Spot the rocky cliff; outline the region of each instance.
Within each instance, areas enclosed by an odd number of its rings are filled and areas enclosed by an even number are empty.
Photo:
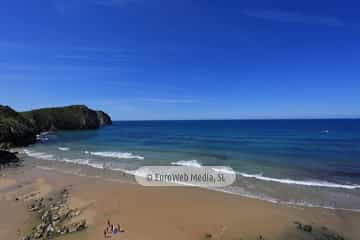
[[[4,148],[4,149],[12,147],[17,146],[27,145],[36,142],[36,130],[29,120],[25,118],[20,114],[15,111],[9,107],[0,105],[0,148]]]
[[[99,121],[100,126],[112,124],[112,121],[109,115],[102,111],[96,111],[97,117]]]
[[[26,112],[23,112],[20,114],[30,121],[36,128],[38,132],[52,130],[66,130],[89,129],[95,129],[107,124],[111,124],[111,120],[109,116],[105,113],[101,111],[95,111],[89,108],[84,105],[72,105],[72,106],[52,108],[46,108],[34,110]]]
[[[0,148],[8,148],[18,146],[24,146],[36,142],[36,134],[44,131],[55,130],[71,130],[94,129],[98,128],[101,126],[111,124],[111,117],[102,111],[95,111],[83,105],[75,105],[63,107],[50,108],[46,108],[23,112],[18,113],[9,107],[0,105]]]

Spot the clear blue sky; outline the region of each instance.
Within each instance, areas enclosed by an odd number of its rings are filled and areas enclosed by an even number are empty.
[[[109,112],[114,119],[124,120],[133,119],[192,119],[227,118],[277,118],[360,117],[360,28],[359,1],[293,1],[167,0],[55,0],[33,1],[3,0],[0,9],[0,104],[9,105],[20,111],[38,107],[77,104],[83,104]]]

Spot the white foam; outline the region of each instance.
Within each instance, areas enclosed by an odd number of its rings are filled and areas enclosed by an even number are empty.
[[[90,163],[86,164],[94,168],[100,169],[104,169],[104,167],[105,169],[104,164],[100,163],[88,162]]]
[[[240,175],[247,178],[254,178],[259,180],[275,182],[285,184],[290,184],[306,186],[319,187],[337,188],[348,189],[359,189],[360,185],[346,185],[334,183],[323,181],[306,181],[287,179],[282,179],[266,177],[261,174],[250,174],[239,172],[236,173]]]
[[[71,149],[68,147],[58,147],[58,150],[63,151],[68,151]]]
[[[23,152],[27,155],[34,158],[45,160],[56,160],[55,156],[51,154],[43,153],[45,152],[39,152],[33,151],[26,149],[24,149]]]
[[[82,158],[74,159],[70,159],[64,158],[59,160],[63,162],[78,164],[79,165],[85,165],[95,168],[100,169],[104,169],[104,164],[100,163],[91,162],[91,160],[89,159],[80,159]]]
[[[36,134],[36,140],[41,141],[48,141],[49,140],[47,136],[49,133],[50,132],[43,132],[39,134]]]
[[[229,168],[221,167],[217,167],[215,168],[211,168],[216,172],[218,172],[226,174],[235,174],[237,173],[233,170]]]
[[[37,168],[45,170],[55,170],[55,168],[48,167],[44,166],[36,166]]]
[[[342,208],[335,207],[329,206],[325,206],[321,205],[313,204],[303,201],[290,201],[286,202],[280,202],[278,203],[285,204],[291,206],[309,207],[312,208],[321,208],[333,210],[341,210],[355,212],[360,212],[360,209]]]
[[[353,190],[356,189],[360,189],[360,185],[348,185],[328,182],[326,181],[320,181],[312,180],[314,181],[297,180],[281,178],[273,178],[264,176],[261,174],[251,174],[240,172],[235,172],[240,176],[248,178],[253,178],[259,180],[266,181],[275,182],[283,184],[296,185],[314,187],[319,187],[336,188]],[[117,158],[124,159],[139,159],[143,161],[144,157],[125,152],[89,152],[85,151],[85,153],[98,156]],[[24,153],[31,157],[40,159],[45,160],[56,160],[56,157],[54,155],[42,152],[38,152],[26,149],[24,149]],[[57,159],[64,162],[70,162],[78,164],[87,165],[100,169],[104,169],[103,164],[91,162],[87,159],[68,159]],[[183,160],[179,161],[170,163],[174,165],[193,167],[202,167],[201,163],[196,160]],[[218,168],[214,168],[214,170],[219,171],[226,173],[232,174],[234,172],[227,172],[223,169]],[[130,172],[127,173],[131,174]]]
[[[291,206],[310,207],[323,208],[335,210],[344,210],[349,211],[360,212],[360,209],[339,208],[330,206],[319,205],[306,202],[302,201],[283,201],[263,195],[259,194],[253,194],[248,192],[243,189],[232,186],[228,188],[206,188],[212,190],[219,191],[231,194],[240,195],[246,197],[259,199],[278,204],[283,204]],[[288,179],[279,179],[267,177],[262,176],[262,174],[251,174],[236,172],[239,175],[249,178],[254,178],[259,180],[275,182],[285,184],[293,184],[306,186],[325,187],[335,188],[352,189],[360,189],[360,185],[345,185],[327,182],[313,181],[300,181]],[[105,165],[101,163],[92,162],[91,159],[84,159],[80,158],[76,159],[60,158],[55,158],[54,155],[42,152],[37,152],[32,150],[24,149],[23,152],[29,156],[35,158],[43,160],[58,160],[64,162],[75,164],[84,165],[99,169],[105,169]],[[199,167],[203,166],[195,160],[190,160],[188,161],[181,161],[171,163],[175,165]],[[128,170],[119,168],[110,168],[111,170],[124,172],[131,175],[145,177],[147,176],[142,173],[137,171]],[[225,169],[218,167],[212,169],[220,172],[231,173]],[[45,170],[53,170],[53,168],[47,167],[39,167]],[[192,186],[191,184],[185,184],[180,182],[179,184],[185,185]]]
[[[63,158],[58,160],[61,160],[59,161],[65,162],[78,164],[83,165],[88,165],[89,163],[89,159],[80,159],[82,158],[74,159]]]
[[[246,191],[241,188],[237,188],[236,190],[232,188],[229,189],[231,190],[227,190],[227,188],[207,188],[210,190],[219,191],[225,193],[231,194],[254,199],[257,199],[269,202],[276,204],[281,204],[296,207],[322,208],[333,210],[341,210],[355,212],[360,212],[360,209],[352,208],[341,208],[323,205],[314,204],[303,201],[282,201],[278,199],[263,195],[259,194],[254,194]]]
[[[36,134],[36,140],[41,141],[48,141],[49,140],[48,137],[44,136],[38,134],[37,136]]]
[[[91,152],[85,151],[86,155],[87,154],[98,156],[114,158],[123,159],[134,159],[143,160],[144,158],[144,157],[139,155],[135,155],[131,153],[127,152]]]
[[[125,172],[125,173],[130,175],[135,176],[146,178],[147,176],[148,175],[144,172],[142,172],[135,170],[128,170],[120,168],[113,168],[112,170]]]
[[[206,188],[210,190],[218,191],[230,194],[237,195],[249,198],[262,200],[265,201],[273,203],[280,203],[280,201],[278,199],[264,195],[265,194],[258,194],[252,193],[246,190],[241,187],[237,186],[228,186],[230,187],[220,188]]]
[[[200,163],[196,160],[182,160],[174,162],[170,163],[173,165],[183,166],[194,167],[198,167],[198,168],[202,167],[201,163]]]

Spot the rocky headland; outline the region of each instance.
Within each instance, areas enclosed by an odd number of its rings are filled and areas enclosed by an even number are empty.
[[[7,149],[12,147],[21,146],[25,146],[32,143],[36,142],[36,136],[37,132],[35,126],[26,118],[21,114],[12,109],[8,106],[4,106],[0,105],[0,149]]]
[[[22,112],[17,112],[8,106],[4,106],[0,105],[0,149],[7,149],[12,147],[25,146],[36,142],[36,135],[45,131],[68,130],[96,129],[104,125],[108,125],[112,123],[110,116],[102,111],[96,111],[91,109],[84,105],[74,105],[63,107],[45,108]]]
[[[0,153],[0,165],[14,161],[14,156],[11,152],[4,151],[11,148],[25,146],[35,143],[37,140],[37,135],[45,131],[68,130],[73,130],[96,129],[102,126],[112,124],[110,116],[102,111],[96,111],[91,109],[84,105],[74,105],[62,107],[46,108],[23,112],[18,112],[7,106],[0,105],[0,149],[3,149]]]
[[[112,124],[111,119],[107,114],[102,111],[96,111],[91,109],[84,105],[72,105],[72,106],[52,108],[45,108],[20,113],[26,119],[27,119],[34,128],[37,133],[52,130],[73,130],[92,129],[96,129],[104,125]]]

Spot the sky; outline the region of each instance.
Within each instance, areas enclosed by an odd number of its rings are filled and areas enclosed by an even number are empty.
[[[105,110],[116,120],[193,119],[303,118],[360,118],[360,28],[359,1],[307,1],[298,1],[166,0],[3,0],[0,9],[0,104],[9,105],[19,111],[35,108],[76,104],[85,104],[92,108]]]

